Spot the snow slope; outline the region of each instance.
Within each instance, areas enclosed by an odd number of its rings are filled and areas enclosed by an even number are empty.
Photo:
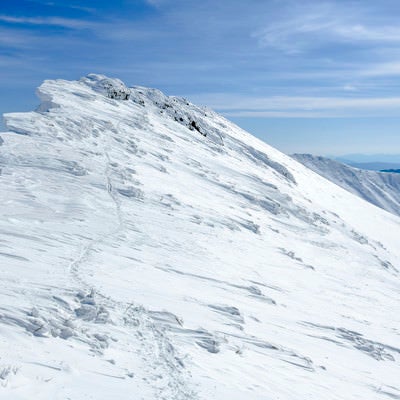
[[[393,173],[388,173],[358,169],[324,157],[316,156],[309,154],[294,154],[292,157],[317,173],[338,185],[377,206],[397,215],[400,215],[400,175]]]
[[[400,219],[354,196],[247,133],[214,112],[145,87],[126,88],[122,82],[93,74],[78,81],[45,81],[38,91],[42,103],[36,112],[7,114],[5,118],[9,132],[1,133],[0,160],[1,173],[0,264],[0,399],[166,399],[264,400],[269,399],[400,399],[400,330],[399,295]]]

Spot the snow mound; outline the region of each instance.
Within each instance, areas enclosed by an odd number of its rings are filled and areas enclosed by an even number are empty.
[[[96,91],[112,99],[123,100],[129,100],[131,93],[130,89],[120,80],[115,78],[111,79],[106,77],[102,75],[93,74],[89,74],[87,77],[81,80],[90,86]]]

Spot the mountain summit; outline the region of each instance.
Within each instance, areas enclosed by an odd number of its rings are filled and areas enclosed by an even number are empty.
[[[219,400],[314,399],[335,400],[400,398],[399,291],[400,219],[354,196],[244,131],[211,110],[195,106],[185,99],[166,96],[157,90],[140,87],[129,88],[119,80],[92,74],[78,81],[53,80],[44,82],[37,91],[42,103],[35,112],[7,114],[5,118],[8,131],[0,135],[0,185],[1,207],[0,230],[0,330],[0,399],[112,399]]]

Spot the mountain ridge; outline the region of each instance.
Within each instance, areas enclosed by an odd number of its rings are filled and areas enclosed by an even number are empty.
[[[0,152],[2,217],[0,223],[1,319],[1,397],[21,399],[38,398],[110,399],[116,395],[149,399],[238,399],[260,400],[272,398],[377,399],[399,396],[398,302],[400,245],[398,240],[399,218],[354,196],[261,141],[210,110],[196,106],[183,99],[165,96],[157,90],[138,87],[127,88],[121,81],[93,74],[78,81],[48,80],[38,89],[43,103],[35,112],[6,114],[5,119],[10,132],[1,134]]]

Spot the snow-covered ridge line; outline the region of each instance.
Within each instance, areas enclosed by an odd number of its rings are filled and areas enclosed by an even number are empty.
[[[92,74],[78,81],[48,80],[38,89],[43,103],[36,112],[6,114],[9,132],[0,134],[0,204],[0,398],[27,399],[71,398],[75,400],[122,398],[180,400],[222,400],[307,399],[346,400],[395,398],[399,396],[399,299],[400,219],[362,200],[257,139],[214,112],[179,98],[166,96],[154,88],[128,87],[119,80]]]
[[[96,103],[97,93],[109,99],[107,104],[118,104],[114,100],[130,100],[127,104],[134,103],[139,106],[158,110],[160,114],[191,130],[199,133],[217,146],[224,146],[224,133],[231,123],[208,108],[195,106],[186,99],[173,96],[167,96],[157,89],[146,88],[138,86],[129,88],[121,81],[115,78],[108,78],[104,75],[90,74],[86,77],[82,78],[73,85],[64,80],[46,81],[35,91],[42,102],[35,112],[45,113],[52,109],[62,106],[70,108],[70,112],[77,111],[82,112],[81,107],[88,102]],[[255,162],[268,166],[295,184],[295,179],[283,164],[270,159],[265,152],[260,152],[248,143],[245,154]],[[21,113],[15,114],[11,113],[4,115],[5,124],[8,130],[21,134],[37,134],[30,130],[29,126],[25,127],[19,117]],[[83,101],[70,103],[66,101],[71,94]],[[121,117],[120,124],[124,122]]]

